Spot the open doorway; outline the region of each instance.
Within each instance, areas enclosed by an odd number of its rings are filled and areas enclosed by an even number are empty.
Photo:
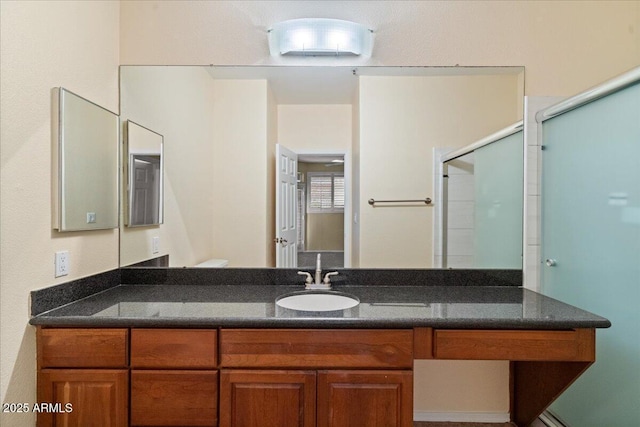
[[[297,264],[298,268],[315,268],[317,255],[321,253],[322,269],[341,268],[345,267],[345,209],[347,201],[345,174],[345,155],[298,154],[297,192]]]

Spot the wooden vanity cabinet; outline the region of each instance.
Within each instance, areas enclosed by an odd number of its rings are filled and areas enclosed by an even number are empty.
[[[37,327],[38,403],[52,404],[48,411],[38,413],[37,423],[40,427],[62,425],[70,427],[101,426],[115,427],[138,426],[218,426],[225,427],[266,426],[338,427],[356,425],[395,427],[412,427],[413,359],[489,360],[509,360],[511,369],[511,418],[517,426],[527,426],[558,396],[595,361],[595,329],[540,330],[466,330],[419,328],[396,330],[374,329],[219,329],[67,328]]]
[[[128,329],[90,329],[86,328],[52,329],[37,328],[38,364],[38,375],[37,398],[38,404],[53,404],[47,410],[38,412],[37,423],[38,427],[61,426],[93,426],[124,427],[128,425],[128,390],[129,386],[128,357]]]
[[[220,384],[220,427],[269,426],[337,427],[357,425],[376,427],[410,427],[413,423],[412,403],[413,330],[280,330],[221,329],[220,334],[221,379]]]
[[[316,426],[316,372],[308,370],[226,370],[222,369],[220,379],[220,426],[250,426],[273,427],[289,426],[312,427]]]
[[[409,427],[413,426],[413,372],[408,370],[393,371],[387,370],[322,370],[318,372],[317,403],[317,427],[347,427],[357,425],[382,427],[386,426]]]
[[[416,345],[424,348],[420,353],[423,358],[430,358],[456,360],[508,360],[510,364],[511,388],[511,402],[510,408],[511,420],[518,426],[528,426],[565,390],[595,361],[595,330],[591,328],[558,330],[468,330],[416,328],[416,336],[425,337],[431,352],[426,346]]]
[[[131,332],[131,426],[217,426],[218,407],[217,334],[217,330],[179,329],[145,329],[133,328]]]
[[[71,369],[42,369],[38,375],[38,403],[54,403],[55,407],[44,410],[47,412],[37,412],[37,426],[90,426],[123,427],[128,425],[128,370]]]

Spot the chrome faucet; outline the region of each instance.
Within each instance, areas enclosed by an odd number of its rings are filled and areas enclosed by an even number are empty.
[[[321,277],[322,273],[321,266],[321,255],[319,252],[317,255],[316,269],[315,272],[315,283],[316,285],[321,284]]]
[[[306,275],[305,284],[305,289],[331,289],[330,277],[339,274],[338,272],[329,272],[325,274],[324,279],[322,279],[321,258],[321,254],[317,254],[317,258],[315,274],[315,283],[311,274],[307,272],[302,271],[298,271],[299,275]]]

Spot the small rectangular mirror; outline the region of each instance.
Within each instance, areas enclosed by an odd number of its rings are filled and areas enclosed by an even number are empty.
[[[52,106],[53,176],[53,209],[52,216],[53,228],[59,231],[74,231],[118,228],[119,153],[119,116],[108,110],[63,88],[53,88]]]
[[[157,225],[163,223],[163,136],[130,120],[126,122],[125,135],[125,149],[127,166],[126,170],[127,194],[125,210],[127,219],[126,225],[130,227]]]

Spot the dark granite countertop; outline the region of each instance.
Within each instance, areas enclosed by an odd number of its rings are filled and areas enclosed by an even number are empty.
[[[355,295],[361,303],[355,308],[342,311],[320,312],[304,312],[285,309],[275,305],[277,296],[302,290],[303,286],[256,284],[207,285],[197,284],[125,284],[115,286],[65,305],[35,315],[29,322],[34,325],[90,327],[175,327],[326,328],[399,328],[422,327],[486,329],[542,329],[605,328],[611,325],[607,319],[518,286],[368,286],[336,285],[333,290]]]

